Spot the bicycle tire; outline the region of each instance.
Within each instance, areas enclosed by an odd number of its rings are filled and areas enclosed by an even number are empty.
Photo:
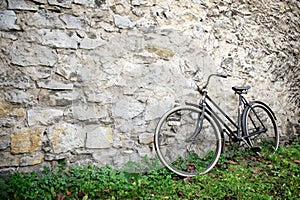
[[[243,112],[242,118],[243,136],[245,136],[246,140],[250,145],[252,147],[261,149],[261,152],[256,153],[263,154],[271,154],[275,152],[278,148],[279,144],[279,135],[276,123],[276,118],[272,111],[267,105],[262,102],[254,101],[255,102],[250,102]],[[266,131],[259,134],[254,133],[260,131],[264,128],[266,128]]]
[[[195,139],[191,141],[187,141],[190,136],[195,132],[202,110],[199,108],[191,106],[181,106],[172,109],[164,114],[157,125],[154,137],[154,141],[155,147],[158,157],[165,167],[177,174],[184,177],[191,177],[200,174],[204,174],[211,170],[215,165],[220,157],[222,146],[222,140],[220,135],[220,131],[215,120],[205,112],[203,126],[200,132]]]

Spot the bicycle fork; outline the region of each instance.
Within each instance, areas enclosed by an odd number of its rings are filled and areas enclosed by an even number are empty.
[[[194,140],[199,134],[201,131],[203,126],[203,122],[205,113],[206,105],[205,103],[201,104],[203,105],[202,113],[200,114],[199,115],[197,120],[197,124],[196,128],[194,132],[190,137],[186,139],[186,142],[190,142]]]

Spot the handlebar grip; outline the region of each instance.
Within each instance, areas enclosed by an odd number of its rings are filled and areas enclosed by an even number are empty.
[[[223,78],[227,78],[227,74],[218,74],[218,76]]]

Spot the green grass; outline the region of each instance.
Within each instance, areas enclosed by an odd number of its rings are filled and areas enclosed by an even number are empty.
[[[117,170],[113,170],[108,166],[101,168],[91,165],[84,167],[71,167],[67,168],[63,166],[52,170],[45,168],[43,174],[35,173],[13,173],[6,182],[0,178],[0,199],[107,199],[300,199],[300,146],[299,141],[295,141],[285,146],[281,146],[276,153],[270,156],[257,157],[245,152],[236,152],[232,155],[226,153],[222,155],[217,165],[207,174],[190,178],[181,178],[172,173],[165,168],[149,172],[145,174],[125,173]]]

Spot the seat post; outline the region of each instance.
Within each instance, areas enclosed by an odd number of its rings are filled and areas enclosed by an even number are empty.
[[[237,136],[240,137],[241,137],[241,113],[243,104],[242,101],[242,94],[240,93],[238,93],[239,97],[238,113],[238,125]]]

